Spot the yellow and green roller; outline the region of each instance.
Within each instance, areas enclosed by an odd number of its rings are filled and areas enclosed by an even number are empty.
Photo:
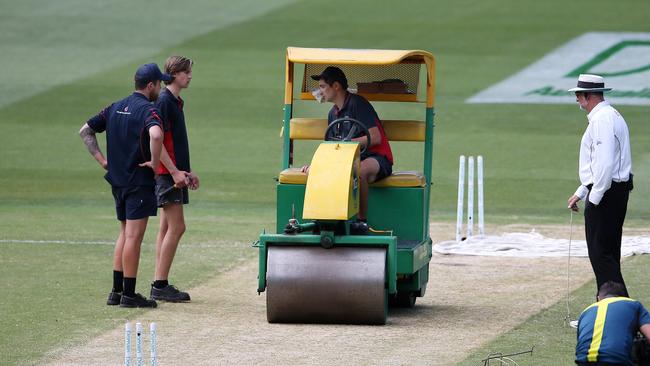
[[[429,205],[433,143],[434,87],[434,58],[429,52],[414,50],[367,50],[302,48],[288,47],[286,64],[282,170],[277,183],[277,219],[275,233],[262,233],[257,246],[259,254],[258,292],[266,292],[267,320],[273,323],[330,323],[385,324],[389,305],[413,307],[416,298],[424,295],[429,277],[428,269],[432,251],[429,230]],[[383,120],[383,126],[390,141],[409,141],[423,143],[422,171],[395,171],[393,175],[371,185],[368,202],[368,224],[372,229],[369,235],[351,235],[350,226],[358,211],[359,143],[325,141],[318,146],[312,158],[308,175],[293,167],[293,146],[295,141],[324,139],[327,119],[293,115],[294,94],[297,99],[309,100],[314,98],[311,92],[314,86],[308,75],[319,74],[326,66],[338,66],[345,72],[351,87],[376,80],[405,80],[409,91],[399,93],[375,92],[362,94],[367,100],[422,104],[424,108],[422,120]]]

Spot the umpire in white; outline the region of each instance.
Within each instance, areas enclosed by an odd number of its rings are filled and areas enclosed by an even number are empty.
[[[568,200],[569,210],[578,211],[577,201],[584,200],[585,231],[590,261],[595,274],[598,288],[607,281],[622,283],[625,290],[624,296],[628,297],[620,267],[620,260],[622,229],[626,213],[629,194],[633,187],[631,168],[631,154],[628,127],[622,115],[604,99],[603,93],[612,90],[606,87],[602,76],[583,74],[579,76],[577,87],[568,90],[575,93],[577,102],[582,110],[587,111],[588,125],[580,143],[579,174],[581,184],[576,191]]]

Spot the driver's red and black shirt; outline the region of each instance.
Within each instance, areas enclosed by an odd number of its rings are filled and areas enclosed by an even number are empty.
[[[379,144],[370,147],[368,150],[371,155],[375,154],[384,156],[392,165],[393,161],[393,155],[387,138],[380,120],[373,106],[363,97],[357,94],[349,93],[348,94],[341,110],[334,104],[328,115],[328,124],[337,119],[345,117],[349,117],[360,121],[369,129],[373,127],[377,127],[381,136],[381,140]],[[362,134],[355,136],[359,138]]]

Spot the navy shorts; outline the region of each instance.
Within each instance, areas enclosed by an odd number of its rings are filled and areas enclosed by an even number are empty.
[[[155,192],[157,200],[157,207],[162,207],[168,204],[188,204],[189,200],[188,187],[174,188],[174,182],[172,176],[168,174],[155,176],[156,184]]]
[[[131,187],[113,187],[112,192],[115,202],[117,219],[121,221],[128,220],[135,220],[157,215],[156,199],[153,186],[133,186]]]
[[[361,160],[365,160],[369,158],[373,158],[378,162],[379,166],[379,170],[376,177],[376,182],[391,175],[392,173],[392,163],[383,155],[371,153],[366,157]]]

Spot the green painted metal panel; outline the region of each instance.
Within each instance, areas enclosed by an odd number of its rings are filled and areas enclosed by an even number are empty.
[[[394,235],[407,240],[423,240],[429,235],[425,221],[425,187],[404,188],[400,187],[370,187],[368,221],[371,227],[378,230],[392,230]],[[277,200],[276,233],[282,233],[285,225],[291,217],[292,211],[292,204],[295,209],[295,216],[298,220],[302,220],[302,212],[304,200],[305,185],[295,184],[277,184]]]
[[[408,240],[420,242],[422,246],[414,247],[410,249],[399,249],[397,256],[398,263],[397,267],[399,273],[413,273],[427,262],[431,254],[431,242],[424,224],[424,213],[425,201],[424,196],[426,189],[422,187],[410,188],[383,187],[370,189],[369,212],[368,219],[372,228],[382,230],[392,230],[392,235],[396,236],[401,240]],[[292,205],[295,210],[295,217],[302,222],[302,212],[305,186],[297,184],[277,184],[277,212],[276,233],[281,234],[292,214]]]
[[[413,250],[406,250],[398,249],[397,264],[397,272],[401,274],[411,274],[414,272],[413,263]]]
[[[425,239],[425,231],[428,235],[424,222],[425,218],[425,187],[419,187],[407,188],[399,187],[371,187],[369,196],[368,207],[368,222],[371,227],[378,230],[392,230],[394,235],[398,237],[402,240],[417,240],[421,241]]]
[[[434,130],[434,108],[427,108],[425,115],[425,137],[424,162],[424,174],[427,180],[427,182],[431,183],[432,157],[433,146]]]
[[[266,285],[267,255],[268,253],[266,245],[266,241],[261,238],[257,243],[258,253],[258,286],[257,290],[258,294],[265,291]]]
[[[413,269],[419,269],[428,264],[432,256],[432,239],[428,238],[420,247],[416,248],[413,252]]]
[[[283,125],[283,149],[282,164],[281,171],[290,167],[291,143],[289,136],[290,136],[290,120],[292,116],[292,104],[285,104],[283,110],[284,108]]]
[[[416,272],[419,270],[429,262],[432,255],[432,241],[428,238],[427,240],[417,243],[417,245],[410,245],[406,247],[398,244],[397,259],[398,259],[397,266],[397,273],[402,274],[411,274]]]
[[[430,191],[432,184],[432,167],[435,125],[434,118],[435,113],[434,108],[426,108],[425,122],[426,126],[425,132],[426,138],[425,142],[424,161],[424,172],[427,184],[425,192],[424,221],[424,236],[429,237],[428,227],[429,229],[430,199]]]
[[[302,214],[304,201],[305,185],[297,184],[279,184],[277,186],[277,198],[276,209],[277,213],[276,218],[276,233],[283,233],[283,230],[288,221],[291,217],[292,213],[292,205],[295,210],[295,217],[300,221],[302,221]]]

